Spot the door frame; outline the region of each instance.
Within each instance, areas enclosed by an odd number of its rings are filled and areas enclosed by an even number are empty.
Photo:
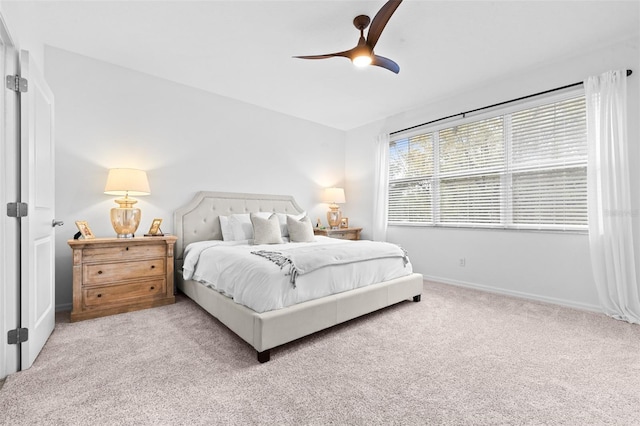
[[[8,217],[5,209],[8,202],[20,201],[20,177],[19,156],[20,150],[19,93],[7,89],[4,83],[0,98],[0,119],[4,129],[0,134],[0,165],[4,171],[0,176],[0,203],[3,211],[0,221],[0,379],[20,370],[20,345],[8,345],[7,331],[18,328],[20,320],[20,219]],[[1,65],[3,82],[6,75],[18,75],[18,53],[3,16],[0,12],[0,48],[3,61]]]

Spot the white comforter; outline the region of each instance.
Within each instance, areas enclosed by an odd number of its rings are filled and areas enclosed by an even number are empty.
[[[263,250],[273,252],[290,252],[297,247],[305,247],[305,251],[314,245],[326,251],[327,245],[359,243],[317,236],[314,243],[295,243],[260,245],[252,245],[245,241],[205,241],[191,244],[186,248],[183,269],[184,279],[194,279],[230,297],[236,302],[244,305],[257,312],[266,312],[310,300],[411,274],[412,266],[401,257],[386,257],[369,260],[362,260],[319,268],[297,276],[295,288],[285,268],[281,268],[269,260],[250,252]]]

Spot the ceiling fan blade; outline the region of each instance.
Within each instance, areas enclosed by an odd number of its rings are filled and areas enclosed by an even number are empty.
[[[367,37],[367,43],[372,50],[377,43],[380,36],[387,23],[395,11],[402,1],[403,0],[389,0],[378,12],[375,16],[371,24]]]
[[[374,55],[371,65],[379,66],[395,73],[398,74],[400,69],[398,64],[392,60],[378,55]]]
[[[297,56],[293,56],[294,58],[307,59],[324,59],[334,57],[345,57],[351,59],[351,55],[354,49],[350,49],[350,50],[339,52],[320,55],[315,55]]]

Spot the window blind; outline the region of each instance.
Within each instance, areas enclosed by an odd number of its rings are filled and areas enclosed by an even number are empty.
[[[504,163],[504,129],[502,116],[490,119],[439,130],[439,168],[442,175],[449,173],[459,174],[464,173],[468,174],[483,171],[501,169]]]
[[[438,131],[439,149],[439,222],[449,224],[500,224],[500,173],[504,166],[504,117],[495,117],[445,129]]]
[[[512,154],[514,167],[523,167],[530,165],[538,167],[586,161],[587,152],[586,137],[586,114],[585,97],[580,97],[517,112],[511,114],[512,140]]]
[[[577,97],[516,112],[511,115],[512,141],[512,164],[513,224],[526,227],[569,228],[587,226],[586,170],[587,154],[586,134],[586,106],[584,97]]]
[[[433,218],[431,184],[434,170],[433,147],[433,134],[423,134],[411,138],[395,141],[391,141],[389,153],[389,187],[388,222],[432,223]]]
[[[484,175],[467,178],[442,179],[440,183],[440,222],[444,224],[500,224],[500,207],[501,197],[499,176],[493,175]]]
[[[408,138],[398,138],[390,142],[389,191],[389,224],[415,223],[427,225],[549,229],[587,229],[586,192],[586,112],[584,95],[574,95],[552,102],[540,102],[534,106],[499,114],[480,120],[425,132]]]

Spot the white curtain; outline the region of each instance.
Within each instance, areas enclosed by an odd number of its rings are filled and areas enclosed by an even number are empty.
[[[386,241],[387,231],[388,186],[389,143],[390,139],[389,134],[381,134],[376,139],[376,156],[375,171],[374,194],[373,228],[372,233],[372,239],[376,241]]]
[[[640,290],[636,275],[632,227],[631,193],[630,189],[626,105],[626,71],[609,71],[599,76],[589,77],[584,83],[586,91],[587,111],[588,153],[588,204],[590,249],[593,272],[601,304],[606,314],[614,318],[634,323],[640,323]]]

